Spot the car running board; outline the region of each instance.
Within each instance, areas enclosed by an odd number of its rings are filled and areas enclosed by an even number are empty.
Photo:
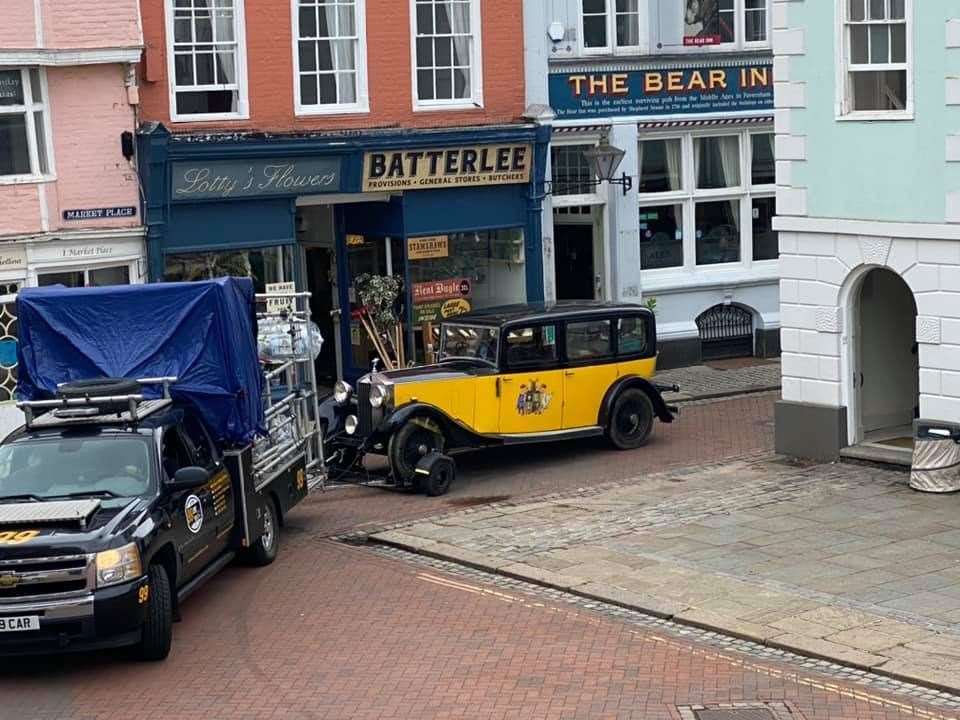
[[[178,604],[182,602],[201,586],[204,582],[208,580],[222,569],[235,558],[236,553],[231,551],[225,554],[209,565],[197,576],[191,580],[178,591],[177,596]]]

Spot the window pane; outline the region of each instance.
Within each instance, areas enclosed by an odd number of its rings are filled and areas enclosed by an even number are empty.
[[[354,7],[351,3],[347,5],[341,5],[337,6],[338,10],[337,15],[337,28],[339,37],[351,37],[356,35],[356,28]]]
[[[443,2],[443,0],[436,0],[435,5],[435,34],[447,34],[451,33],[452,29],[451,6],[449,2]]]
[[[114,267],[89,270],[89,285],[93,287],[112,285],[120,285],[129,284],[129,267],[124,265]]]
[[[418,3],[416,8],[417,14],[417,34],[433,34],[433,15],[432,6],[427,3]]]
[[[196,85],[209,85],[215,83],[214,66],[214,57],[213,53],[196,54]]]
[[[870,26],[870,62],[874,64],[887,64],[889,61],[889,26],[886,25]]]
[[[885,19],[885,0],[868,0],[870,11],[870,18],[874,20],[880,20]]]
[[[196,16],[194,20],[195,41],[200,43],[213,41],[213,25],[209,14],[204,14]]]
[[[618,320],[618,355],[647,355],[648,349],[647,322],[641,317],[626,317]]]
[[[421,68],[433,67],[433,41],[428,38],[419,38],[416,40],[417,60],[417,66]]]
[[[517,366],[536,365],[551,362],[557,360],[556,329],[554,325],[525,328],[520,328],[509,331],[506,337],[507,352],[506,357],[508,365]]]
[[[0,106],[7,105],[20,105],[24,104],[24,92],[22,82],[22,76],[20,70],[8,70],[4,71],[0,71]]]
[[[734,136],[695,138],[695,157],[697,168],[697,188],[702,189],[709,189],[735,187],[740,186],[739,145],[739,136]]]
[[[872,71],[850,73],[853,93],[853,110],[858,111],[887,110],[904,110],[906,106],[906,71]]]
[[[586,16],[583,18],[584,32],[584,43],[586,48],[601,48],[607,46],[606,27],[606,18],[603,16]]]
[[[739,200],[726,200],[711,202],[701,202],[696,204],[696,261],[698,265],[738,262],[740,258]]]
[[[334,70],[334,43],[329,40],[322,40],[317,43],[317,54],[318,52],[317,68],[322,71]]]
[[[573,146],[554,146],[551,151],[553,194],[558,195],[568,195],[589,194],[594,192],[593,175],[582,152],[590,146],[584,145]]]
[[[752,146],[752,185],[775,184],[774,134],[756,134],[751,136]]]
[[[356,72],[342,72],[337,75],[339,93],[339,102],[348,104],[357,102],[356,91]]]
[[[469,34],[471,31],[471,4],[470,0],[460,2],[454,2],[452,7],[453,13],[453,32],[456,34]]]
[[[228,85],[235,84],[237,79],[235,67],[235,60],[233,51],[218,52],[216,58],[216,82],[219,84]]]
[[[331,73],[327,73],[318,75],[319,99],[320,104],[336,104],[338,101],[336,81],[335,75]]]
[[[890,19],[905,19],[905,0],[890,0]]]
[[[432,70],[419,70],[417,73],[417,80],[418,98],[421,100],[430,100],[435,98],[433,76]]]
[[[682,204],[640,208],[639,215],[641,262],[641,269],[652,269],[683,266]]]
[[[906,24],[895,24],[890,27],[891,35],[891,62],[896,63],[906,63]]]
[[[865,18],[865,0],[849,0],[849,17],[851,21],[863,21]]]
[[[188,17],[177,17],[174,21],[174,43],[189,43],[193,41],[192,32],[192,20]]]
[[[718,0],[719,8],[719,33],[721,43],[728,43],[735,42],[736,38],[736,13],[734,0]]]
[[[639,45],[639,0],[616,0],[616,23],[617,45],[621,47],[630,47]]]
[[[472,91],[470,81],[470,73],[468,69],[454,69],[453,73],[454,79],[454,94],[456,98],[464,99],[472,96]]]
[[[746,0],[745,9],[745,40],[748,42],[762,42],[767,39],[766,22],[766,4],[767,0]]]
[[[850,28],[851,48],[851,64],[867,64],[869,61],[868,49],[869,51],[869,26],[863,25],[858,26],[853,26]]]
[[[583,14],[606,14],[606,0],[583,0]]]
[[[435,62],[438,67],[451,67],[453,54],[452,45],[452,40],[449,38],[439,38],[434,41],[435,53]]]
[[[452,69],[437,69],[435,76],[435,91],[437,99],[453,99]]]
[[[300,78],[300,102],[304,105],[312,105],[316,104],[318,100],[317,79],[316,75],[310,74],[302,74]]]
[[[316,43],[313,41],[301,41],[299,44],[299,65],[301,71],[312,71],[317,69],[317,60]]]
[[[0,176],[7,175],[18,175],[31,173],[26,122],[26,116],[22,114],[14,114],[12,115],[0,115]]]
[[[681,175],[682,169],[682,147],[680,139],[642,141],[640,145],[640,173],[638,191],[642,193],[677,191],[682,189]]]
[[[299,7],[299,35],[301,38],[308,37],[317,37],[317,15],[315,7]]]
[[[568,323],[566,327],[566,339],[567,359],[573,361],[605,357],[612,355],[611,320],[595,320],[583,322]]]
[[[772,228],[772,222],[776,212],[775,207],[775,198],[754,198],[752,212],[753,236],[753,260],[770,260],[779,258],[778,245],[778,235]]]
[[[355,47],[355,41],[351,40],[338,40],[333,43],[335,55],[336,69],[341,70],[356,70],[356,59],[354,51]]]
[[[38,169],[40,173],[45,174],[50,173],[50,168],[48,156],[43,111],[34,111],[34,126],[38,156]]]
[[[177,111],[181,115],[233,113],[237,112],[237,96],[236,91],[230,90],[222,91],[188,92],[180,92],[176,93]]]
[[[29,72],[32,98],[34,103],[43,103],[43,93],[40,74],[37,69],[31,69]]]
[[[182,87],[194,85],[193,62],[193,57],[189,54],[175,54],[175,84]]]
[[[67,287],[83,287],[85,284],[84,273],[81,271],[67,271],[69,272],[49,273],[44,273],[38,274],[38,286],[63,285]]]

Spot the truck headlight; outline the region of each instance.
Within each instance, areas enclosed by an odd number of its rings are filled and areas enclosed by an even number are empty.
[[[113,585],[138,578],[144,574],[139,550],[135,542],[118,548],[99,552],[96,556],[96,569],[97,587],[103,587]]]
[[[334,385],[333,395],[336,402],[342,405],[348,401],[352,394],[352,389],[350,385],[343,381],[339,381]]]
[[[388,391],[386,387],[378,384],[373,384],[370,389],[369,399],[370,405],[374,408],[379,408],[383,406],[388,396]]]

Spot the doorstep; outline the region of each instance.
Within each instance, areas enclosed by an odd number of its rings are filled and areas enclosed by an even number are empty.
[[[858,445],[840,449],[840,459],[874,463],[908,468],[912,467],[913,454],[911,449],[876,443],[866,442]]]

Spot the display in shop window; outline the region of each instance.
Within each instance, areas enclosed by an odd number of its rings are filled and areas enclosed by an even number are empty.
[[[402,324],[399,317],[398,307],[403,285],[401,278],[389,275],[362,274],[353,281],[360,307],[351,312],[366,332],[386,370],[405,366],[405,353]]]
[[[735,38],[734,21],[734,0],[686,0],[683,42],[684,46],[706,46],[734,42]]]
[[[407,253],[408,260],[419,260],[448,257],[449,253],[449,238],[445,235],[433,236],[413,238],[408,238]]]

